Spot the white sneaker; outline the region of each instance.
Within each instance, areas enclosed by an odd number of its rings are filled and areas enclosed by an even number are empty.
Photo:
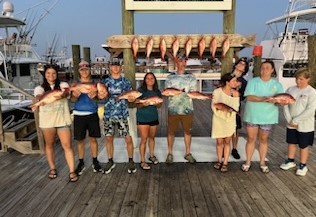
[[[286,162],[282,164],[281,163],[280,168],[283,170],[288,170],[292,168],[296,167],[296,163],[294,162]]]
[[[297,169],[296,174],[296,175],[301,176],[305,176],[308,170],[307,166],[304,166],[303,169],[299,169],[301,168]]]

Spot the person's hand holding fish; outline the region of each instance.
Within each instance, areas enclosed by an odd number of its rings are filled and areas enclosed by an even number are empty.
[[[104,84],[99,82],[98,84],[97,82],[97,92],[98,90],[97,94],[99,99],[103,99],[107,97],[108,97],[108,92],[107,88]]]

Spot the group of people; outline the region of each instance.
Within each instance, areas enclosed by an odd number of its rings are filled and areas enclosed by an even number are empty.
[[[46,156],[50,168],[48,177],[54,180],[58,175],[55,162],[54,140],[57,133],[61,143],[69,169],[69,182],[75,182],[85,169],[84,157],[85,153],[85,139],[88,132],[92,158],[92,167],[94,172],[110,173],[116,166],[113,158],[114,148],[114,137],[117,128],[119,136],[125,138],[128,159],[128,173],[136,173],[136,167],[133,159],[134,147],[132,138],[129,132],[128,117],[128,102],[135,102],[136,97],[131,94],[127,99],[117,100],[122,93],[132,90],[132,85],[122,74],[121,62],[117,59],[113,59],[110,63],[110,76],[100,81],[108,88],[103,91],[93,91],[85,93],[75,89],[71,92],[65,91],[63,98],[52,103],[41,106],[39,113],[39,126],[44,134]],[[231,153],[236,160],[240,158],[237,148],[238,138],[238,131],[241,127],[242,120],[247,132],[246,159],[241,168],[243,172],[249,172],[257,138],[259,142],[260,170],[264,173],[269,173],[269,168],[265,161],[268,149],[268,137],[273,125],[278,123],[279,105],[271,96],[283,92],[282,86],[273,76],[275,72],[274,63],[268,60],[262,63],[260,76],[252,79],[248,83],[243,77],[248,70],[248,62],[244,59],[240,59],[236,63],[232,72],[222,75],[219,85],[213,92],[211,107],[213,112],[211,136],[216,139],[216,149],[218,162],[214,164],[214,168],[224,172],[228,171],[228,158]],[[310,75],[308,69],[300,69],[296,75],[296,86],[289,88],[286,92],[292,95],[296,100],[295,104],[282,105],[287,123],[287,130],[286,141],[288,145],[288,159],[281,165],[281,169],[286,170],[296,167],[294,159],[297,145],[301,149],[300,161],[296,174],[304,176],[307,170],[308,147],[313,144],[316,101],[316,90],[309,85]],[[168,112],[168,134],[167,138],[168,152],[165,162],[169,164],[173,164],[173,146],[176,132],[181,123],[184,133],[185,152],[184,157],[188,162],[194,164],[196,160],[191,153],[191,130],[193,123],[193,102],[187,93],[197,90],[197,82],[195,76],[185,71],[187,59],[185,55],[179,54],[174,60],[177,68],[175,72],[169,74],[165,84],[166,88],[173,88],[184,91],[179,94],[169,95]],[[159,121],[157,108],[162,104],[151,105],[145,99],[143,103],[137,103],[137,126],[140,137],[140,167],[144,170],[148,170],[159,161],[155,155],[155,137]],[[43,84],[35,88],[34,94],[38,100],[48,91],[57,90],[63,90],[69,88],[68,84],[58,79],[58,69],[53,65],[46,65],[43,73],[44,79]],[[101,138],[101,133],[98,114],[98,103],[98,99],[104,99],[104,128],[105,142],[108,161],[103,169],[97,160],[98,153],[98,145],[97,138]],[[145,76],[141,85],[137,90],[143,94],[137,99],[144,99],[155,96],[162,97],[155,75],[149,71]],[[69,97],[74,103],[74,138],[77,142],[79,164],[75,170],[75,159],[71,141],[71,120],[68,103]],[[90,64],[82,60],[79,65],[79,71],[80,77],[76,84],[97,83],[91,77]],[[241,101],[246,99],[245,109],[242,118],[240,110]],[[146,162],[146,148],[148,142],[149,156]],[[147,162],[152,162],[151,166]]]

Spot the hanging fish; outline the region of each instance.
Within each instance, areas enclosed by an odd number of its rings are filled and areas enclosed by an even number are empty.
[[[205,37],[202,37],[198,43],[198,55],[200,59],[202,59],[204,51],[206,46]]]
[[[175,38],[175,39],[172,44],[172,53],[174,58],[176,58],[177,54],[179,50],[179,42],[178,38]]]
[[[147,41],[146,48],[146,59],[149,60],[150,55],[152,51],[154,42],[152,37],[149,37],[151,38]]]
[[[139,48],[139,43],[137,38],[136,36],[132,39],[131,43],[131,47],[133,56],[135,61],[137,60],[137,55]]]
[[[188,57],[191,51],[192,47],[192,40],[190,37],[186,42],[185,47],[185,51],[186,57]]]
[[[225,56],[230,47],[230,42],[228,37],[226,37],[222,44],[222,57],[226,57]]]
[[[162,38],[159,45],[160,52],[162,61],[164,60],[166,52],[166,43],[164,39]]]
[[[210,44],[210,50],[211,56],[214,60],[216,52],[217,48],[217,40],[215,36],[211,39]]]

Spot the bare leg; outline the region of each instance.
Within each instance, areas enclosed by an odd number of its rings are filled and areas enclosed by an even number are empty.
[[[172,154],[173,152],[173,148],[174,140],[175,136],[174,133],[168,132],[168,136],[167,140],[168,144],[168,154]]]
[[[155,156],[154,155],[155,143],[155,138],[157,130],[157,125],[155,126],[150,126],[149,133],[149,152],[151,157]]]
[[[189,154],[190,153],[191,143],[191,138],[192,138],[191,134],[184,133],[184,141],[186,150],[186,154]]]
[[[55,153],[54,144],[55,140],[56,130],[55,128],[51,128],[49,129],[42,129],[43,137],[44,135],[45,145],[45,150],[46,156],[50,169],[56,169],[55,160]]]
[[[237,149],[238,140],[239,134],[237,130],[236,131],[233,135],[232,138],[232,147],[233,149]]]
[[[303,149],[300,149],[300,163],[305,164],[307,163],[309,152],[309,147],[307,147]]]
[[[230,143],[231,137],[228,137],[223,139],[223,143],[224,149],[223,148],[224,152],[224,159],[223,164],[226,165],[228,164],[228,160],[230,153]]]
[[[92,157],[95,158],[97,158],[98,154],[98,143],[96,138],[94,137],[89,137],[90,144]]]
[[[147,142],[148,134],[150,127],[149,125],[138,125],[138,129],[140,134],[141,139],[139,148],[140,154],[140,161],[143,162],[145,161],[146,146]]]
[[[132,137],[129,135],[125,137],[125,141],[127,146],[127,150],[128,156],[129,158],[133,158],[133,148],[134,150],[133,144]]]
[[[260,161],[260,165],[265,165],[265,159],[267,155],[268,149],[268,140],[269,132],[265,131],[264,131],[260,129],[259,132],[259,149]]]
[[[246,152],[246,164],[249,165],[251,164],[252,157],[255,149],[255,143],[257,138],[258,132],[258,127],[247,127],[247,135]]]
[[[293,159],[295,158],[296,148],[297,150],[297,145],[295,144],[289,144],[288,147],[288,158]]]
[[[85,140],[81,140],[79,141],[78,139],[77,143],[78,155],[79,159],[84,159],[85,149]]]
[[[73,152],[73,150],[71,140],[71,131],[69,128],[66,128],[57,130],[57,131],[60,141],[65,153],[65,157],[69,168],[69,172],[71,173],[75,171],[74,150]]]
[[[105,136],[105,140],[107,153],[108,159],[112,159],[113,158],[113,154],[114,148],[113,143],[114,137],[112,136]]]
[[[216,140],[216,147],[218,162],[220,162],[221,164],[222,160],[223,152],[224,151],[223,148],[224,143],[223,145],[224,140],[223,138],[219,138],[217,139]]]

